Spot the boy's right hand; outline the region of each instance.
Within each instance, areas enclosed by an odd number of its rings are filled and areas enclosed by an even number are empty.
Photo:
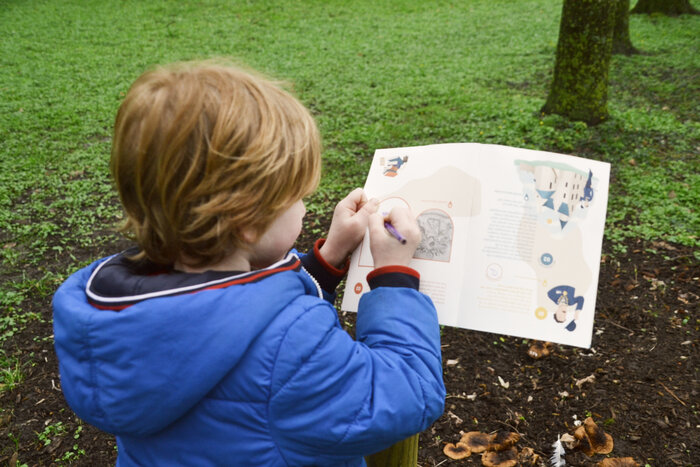
[[[421,233],[415,218],[407,208],[396,207],[386,216],[376,212],[369,217],[370,249],[373,259],[375,269],[386,266],[408,266],[421,239]],[[384,221],[390,222],[397,231],[407,240],[403,243],[393,236],[385,227]]]

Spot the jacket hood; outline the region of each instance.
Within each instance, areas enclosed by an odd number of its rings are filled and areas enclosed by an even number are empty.
[[[296,254],[290,253],[285,259],[262,270],[245,273],[220,273],[188,274],[169,271],[165,274],[134,267],[120,255],[97,262],[71,276],[54,294],[54,335],[63,392],[68,403],[81,418],[103,430],[118,435],[142,436],[156,433],[183,415],[209,393],[238,362],[251,344],[282,308],[302,294],[317,291],[298,272],[302,265]],[[260,293],[259,287],[263,280],[266,290],[277,290],[276,294]]]

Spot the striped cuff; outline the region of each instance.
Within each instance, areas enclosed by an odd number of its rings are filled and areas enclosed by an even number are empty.
[[[326,239],[320,239],[315,242],[312,252],[302,257],[301,260],[304,267],[319,283],[323,290],[329,293],[333,294],[338,285],[349,269],[349,258],[342,269],[336,268],[325,260],[320,253],[320,248]]]
[[[420,274],[414,269],[404,266],[385,266],[372,270],[367,276],[367,281],[371,289],[379,287],[405,287],[419,290],[420,280]]]

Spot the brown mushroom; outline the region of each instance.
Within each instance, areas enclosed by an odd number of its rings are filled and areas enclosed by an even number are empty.
[[[487,450],[500,451],[507,449],[517,443],[520,437],[519,433],[507,432],[499,432],[494,436],[492,437],[491,442],[487,449]]]
[[[466,433],[461,437],[460,442],[465,444],[473,453],[478,453],[486,451],[489,447],[494,436],[489,434],[474,431]]]
[[[528,355],[534,359],[538,359],[547,356],[551,353],[551,343],[549,342],[538,341],[534,341],[531,345],[528,351]]]
[[[627,457],[623,458],[607,458],[597,463],[595,467],[640,467],[640,464],[635,461],[632,457]]]
[[[518,461],[518,453],[515,447],[508,448],[510,449],[499,451],[493,451],[487,452],[482,455],[482,464],[486,467],[513,467],[517,465]]]
[[[520,466],[535,466],[539,464],[540,456],[535,453],[533,449],[529,447],[525,447],[518,455],[517,459]]]
[[[574,436],[578,441],[575,448],[581,451],[589,457],[592,457],[596,452],[592,447],[586,434],[585,428],[583,426],[579,426],[574,433]]]
[[[457,444],[450,443],[446,444],[443,450],[444,454],[448,457],[456,460],[463,459],[471,455],[471,451],[468,446],[460,442],[455,443]]]
[[[575,447],[591,458],[594,454],[609,454],[613,449],[613,440],[611,436],[605,433],[603,429],[596,424],[590,416],[584,422],[584,424],[576,429],[574,436],[578,441]]]
[[[584,422],[585,431],[591,446],[595,453],[604,454],[610,453],[613,449],[613,440],[611,436],[605,433],[605,431],[596,424],[590,416]]]

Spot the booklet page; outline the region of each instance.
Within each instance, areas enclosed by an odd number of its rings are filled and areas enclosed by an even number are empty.
[[[421,291],[430,296],[436,306],[441,324],[585,347],[590,347],[608,189],[610,164],[572,156],[494,145],[465,143],[376,150],[365,185],[366,195],[380,199],[380,212],[388,212],[396,205],[408,206],[416,216],[423,237],[410,265],[421,273]],[[365,278],[373,267],[368,235],[353,255],[341,309],[356,312],[362,294],[369,290]]]

